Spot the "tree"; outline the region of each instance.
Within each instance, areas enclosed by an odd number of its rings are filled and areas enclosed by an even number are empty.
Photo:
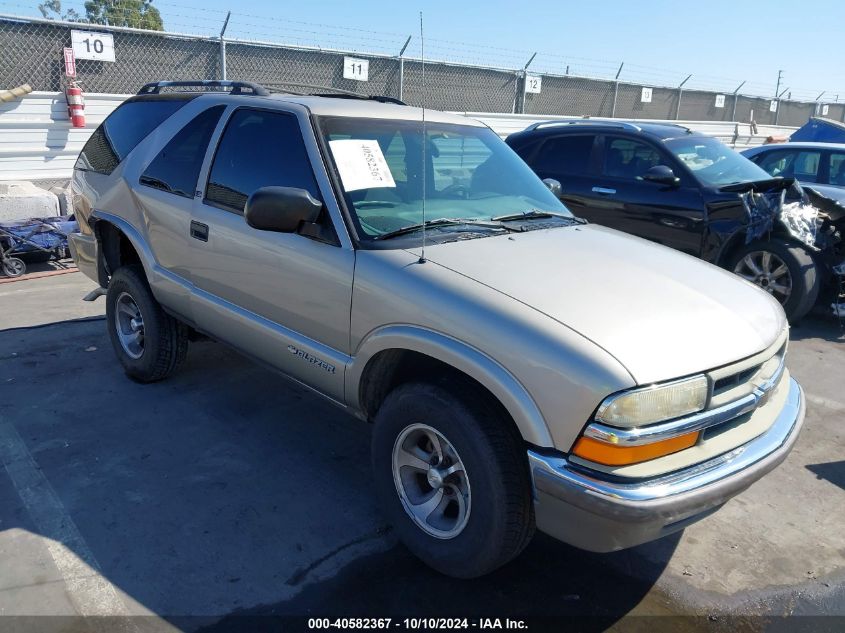
[[[72,7],[63,13],[62,11],[61,0],[46,0],[42,4],[38,5],[38,8],[44,18],[49,19],[58,19],[68,21],[78,22],[82,21],[80,15]]]
[[[84,3],[88,21],[93,24],[119,26],[160,31],[164,30],[163,20],[158,9],[152,6],[152,0],[88,0]]]

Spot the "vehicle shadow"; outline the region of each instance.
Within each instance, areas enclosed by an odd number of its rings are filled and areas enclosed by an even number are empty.
[[[409,551],[399,544],[385,551],[363,557],[346,566],[333,578],[307,586],[291,600],[237,610],[201,631],[215,633],[239,630],[244,621],[266,616],[353,617],[392,617],[396,620],[407,617],[498,618],[525,618],[535,623],[551,624],[560,618],[580,618],[582,629],[603,630],[645,603],[644,615],[666,615],[672,613],[654,596],[649,596],[668,559],[658,564],[648,562],[637,549],[613,554],[595,554],[575,549],[539,533],[525,551],[513,562],[482,578],[466,580],[448,578],[422,565]],[[677,534],[666,538],[661,546],[671,556],[680,538]]]
[[[845,490],[845,460],[840,461],[806,465],[806,468],[812,472],[820,479],[824,479]]]
[[[820,339],[831,342],[845,342],[845,321],[841,321],[832,315],[824,314],[810,314],[791,328],[790,335],[790,339],[797,340]]]
[[[637,608],[654,614],[668,611],[651,592],[680,540],[678,535],[624,552],[602,556],[577,550],[539,534],[519,558],[485,578],[468,581],[449,579],[430,570],[399,545],[376,507],[369,465],[369,426],[308,392],[212,341],[193,344],[182,371],[162,383],[141,385],[126,379],[111,351],[102,320],[0,333],[0,420],[13,424],[33,463],[50,484],[60,503],[45,510],[47,523],[71,518],[104,577],[133,601],[182,629],[243,630],[245,616],[365,615],[370,616],[586,616],[600,630]],[[8,505],[0,493],[0,538],[13,526],[50,536],[43,526],[30,520],[25,494]],[[4,480],[7,497],[15,498],[14,487]]]

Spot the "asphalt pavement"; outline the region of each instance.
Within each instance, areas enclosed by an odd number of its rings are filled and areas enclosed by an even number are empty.
[[[845,336],[835,320],[810,320],[793,329],[788,365],[807,391],[809,411],[797,448],[783,465],[709,518],[661,541],[610,555],[588,554],[539,535],[518,560],[485,578],[469,581],[450,580],[427,569],[399,545],[378,511],[371,485],[368,425],[211,340],[193,343],[181,372],[164,382],[145,386],[126,379],[113,355],[102,318],[105,302],[80,302],[93,285],[79,272],[0,285],[0,481],[0,616],[0,629],[54,626],[58,630],[115,629],[240,630],[268,615],[287,617],[288,629],[305,629],[308,616],[412,617],[578,617],[585,627],[653,631],[653,615],[681,630],[756,630],[770,622],[758,616],[839,614],[839,619],[802,620],[825,626],[845,623],[845,391],[842,387]],[[32,620],[44,616],[111,616],[107,618]]]

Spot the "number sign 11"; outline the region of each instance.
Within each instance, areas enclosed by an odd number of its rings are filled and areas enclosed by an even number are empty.
[[[109,33],[104,33],[72,30],[71,35],[73,52],[76,59],[83,59],[107,62],[115,62],[115,57],[113,35]]]
[[[343,75],[344,79],[348,79],[360,81],[368,81],[369,60],[350,57],[344,57],[344,64]]]

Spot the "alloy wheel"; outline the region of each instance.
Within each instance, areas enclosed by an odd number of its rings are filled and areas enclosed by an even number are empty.
[[[118,297],[115,304],[115,327],[118,338],[125,353],[134,359],[138,359],[144,354],[144,326],[143,317],[138,306],[129,293],[123,292]]]
[[[788,266],[778,255],[769,251],[754,251],[747,254],[738,261],[734,269],[735,273],[765,290],[775,298],[783,305],[788,301],[792,291],[792,278]]]
[[[453,445],[439,432],[427,425],[417,423],[406,427],[398,437],[394,445],[392,460],[394,482],[401,501],[408,516],[426,533],[440,539],[452,539],[459,535],[466,526],[471,510],[471,494],[469,480],[463,463]]]

